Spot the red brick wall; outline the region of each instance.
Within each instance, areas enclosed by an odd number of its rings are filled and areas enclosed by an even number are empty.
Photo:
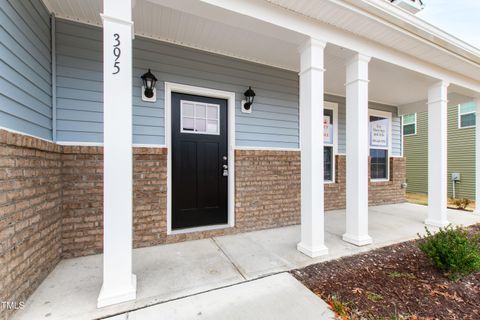
[[[235,206],[236,224],[235,228],[166,236],[166,205],[166,148],[134,148],[134,228],[133,232],[134,248],[235,233],[250,230],[255,230],[299,223],[300,171],[299,154],[294,152],[262,151],[236,151],[236,202]],[[102,252],[103,220],[103,177],[103,149],[98,147],[63,147],[63,163],[64,189],[62,235],[63,257],[80,256]]]
[[[0,289],[0,300],[5,301],[21,301],[26,299],[62,258],[80,256],[103,252],[103,147],[60,146],[37,139],[0,130]],[[133,191],[133,237],[135,247],[140,247],[261,229],[296,224],[300,223],[300,153],[296,151],[266,151],[236,150],[235,167],[236,181],[235,228],[166,236],[166,209],[167,153],[165,148],[134,148],[133,171],[134,182]],[[406,190],[400,187],[405,180],[405,158],[391,158],[390,181],[370,183],[369,194],[371,204],[379,204],[404,202]],[[345,208],[345,156],[336,156],[336,183],[325,185],[325,210]]]
[[[25,301],[56,265],[61,260],[61,193],[62,189],[61,166],[61,147],[45,141],[0,130],[0,302],[18,302]],[[7,319],[13,311],[2,307],[0,309],[0,319]]]
[[[62,257],[69,257],[99,253],[103,242],[103,152],[101,147],[76,147],[63,146],[62,163],[63,186],[62,221]]]
[[[390,158],[390,180],[383,182],[370,182],[369,191],[369,205],[377,205],[397,203],[405,202],[406,188],[401,187],[402,183],[406,182],[406,159],[402,157],[403,158],[394,157],[396,158]]]
[[[405,202],[405,197],[406,189],[401,186],[406,180],[406,163],[405,158],[396,157],[394,158],[390,158],[390,177],[389,181],[383,181],[369,182],[369,205],[374,205],[389,204]],[[346,157],[343,155],[336,155],[336,183],[328,184],[325,185],[325,210],[342,209],[346,207]]]
[[[71,257],[88,255],[102,252],[103,244],[103,147],[76,147],[64,147],[62,156],[63,164],[64,189],[62,229],[62,257]],[[166,242],[166,194],[167,156],[165,148],[133,148],[133,177],[134,181],[133,192],[133,237],[134,247],[142,247],[155,245]]]
[[[276,227],[300,223],[300,159],[299,152],[283,151],[262,151],[236,150],[235,157],[235,200],[236,227],[242,230],[251,230]]]

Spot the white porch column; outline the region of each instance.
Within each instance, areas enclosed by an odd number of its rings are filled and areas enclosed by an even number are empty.
[[[324,244],[324,185],[323,152],[323,124],[324,102],[324,54],[325,42],[313,39],[309,39],[300,49],[301,60],[300,73],[300,114],[301,178],[301,242],[297,244],[297,249],[308,256],[313,257],[327,254],[328,250]]]
[[[480,98],[475,100],[476,106],[476,114],[475,143],[475,161],[476,165],[475,186],[475,199],[476,203],[474,212],[477,214],[480,214]]]
[[[447,107],[448,83],[441,81],[431,86],[428,90],[428,216],[424,224],[437,227],[443,227],[448,225],[447,214]]]
[[[368,169],[369,147],[368,134],[369,130],[368,103],[368,64],[371,58],[361,54],[357,54],[347,62],[346,71],[346,232],[343,236],[343,240],[358,246],[362,246],[372,243],[372,240],[368,233]]]
[[[133,24],[131,15],[132,9],[131,0],[104,0],[103,28],[104,40],[104,167],[104,243],[103,266],[103,285],[98,298],[97,305],[101,307],[131,300],[136,298],[136,277],[132,273],[132,102],[132,48]]]

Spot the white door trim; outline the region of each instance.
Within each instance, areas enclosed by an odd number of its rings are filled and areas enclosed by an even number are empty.
[[[235,214],[234,210],[235,206],[235,158],[234,150],[235,148],[235,92],[229,92],[169,82],[165,82],[165,132],[167,152],[167,235],[202,231],[232,227],[235,225]],[[172,220],[172,194],[171,192],[172,180],[171,128],[171,98],[172,92],[218,98],[227,100],[228,116],[228,165],[229,169],[228,184],[228,223],[225,225],[218,225],[192,228],[176,230],[172,230],[171,224]]]

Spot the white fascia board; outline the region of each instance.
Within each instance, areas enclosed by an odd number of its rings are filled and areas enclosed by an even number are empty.
[[[412,113],[425,112],[428,110],[428,106],[427,99],[403,105],[398,106],[398,115],[400,116],[410,114]],[[469,102],[475,99],[474,98],[457,93],[448,93],[448,104],[449,106],[453,105],[457,105]]]
[[[436,79],[440,79],[476,92],[480,92],[480,83],[468,77],[421,60],[391,48],[382,45],[371,40],[366,39],[349,32],[321,22],[317,20],[281,7],[273,5],[267,2],[252,0],[201,0],[202,2],[270,23],[305,35],[313,38],[320,39],[328,42],[387,62],[413,71],[421,73]]]
[[[460,39],[431,24],[417,16],[412,14],[401,7],[393,6],[389,3],[383,0],[342,0],[343,3],[347,2],[353,5],[361,8],[390,22],[395,24],[400,27],[429,41],[445,47],[449,50],[453,51],[458,54],[463,55],[477,63],[480,63],[480,49],[479,49]],[[337,0],[328,0],[337,3],[342,3]]]

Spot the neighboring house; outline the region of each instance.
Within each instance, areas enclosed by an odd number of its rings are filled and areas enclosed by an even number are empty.
[[[405,159],[402,153],[401,115],[424,111],[428,107],[430,122],[428,173],[430,203],[425,224],[437,226],[448,225],[446,206],[446,128],[443,121],[448,101],[480,99],[480,51],[421,20],[405,10],[382,0],[201,0],[5,0],[0,2],[0,241],[0,300],[26,299],[61,259],[103,253],[103,284],[97,303],[101,307],[135,299],[137,287],[132,268],[132,248],[149,246],[296,224],[301,225],[297,249],[311,258],[326,254],[324,211],[342,208],[346,213],[344,240],[359,247],[373,242],[369,234],[368,206],[401,202],[405,199]]]
[[[454,197],[454,189],[456,198],[462,198],[475,199],[475,116],[476,106],[474,102],[469,102],[459,105],[450,105],[448,108],[448,144],[447,148],[448,156],[448,166],[447,185],[449,197]],[[406,158],[407,173],[407,192],[428,194],[428,181],[427,177],[428,167],[428,112],[420,112],[403,116],[403,134],[404,138],[403,147],[403,153]],[[453,180],[455,176],[455,183]]]

